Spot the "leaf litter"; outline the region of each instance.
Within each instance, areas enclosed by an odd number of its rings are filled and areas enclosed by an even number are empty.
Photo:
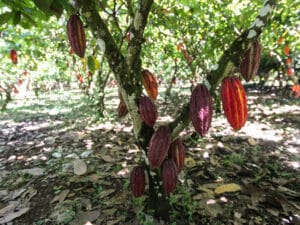
[[[69,115],[60,114],[56,115],[39,114],[31,115],[16,111],[14,121],[7,114],[0,115],[0,190],[0,224],[11,222],[16,225],[37,224],[138,224],[136,205],[128,188],[129,171],[137,163],[140,153],[135,143],[129,119],[122,120],[122,125],[117,121],[109,121],[99,124],[91,123],[78,109],[76,113],[78,123],[75,127],[72,118],[66,121]],[[180,211],[177,221],[182,221],[180,213],[190,213],[194,224],[214,224],[223,220],[222,224],[299,224],[300,201],[299,144],[299,126],[296,122],[300,114],[300,110],[297,106],[292,111],[275,96],[268,98],[253,96],[250,100],[260,111],[251,112],[246,127],[236,134],[230,129],[222,115],[214,121],[208,136],[203,139],[193,135],[193,130],[190,126],[182,134],[187,150],[185,169],[180,176],[180,187],[174,194],[174,198],[184,199],[190,194],[190,202],[178,201],[173,209]],[[189,212],[186,212],[186,204],[190,204]],[[272,104],[276,104],[276,110],[272,108]],[[107,109],[114,113],[116,109]],[[275,118],[285,118],[280,121]],[[263,104],[266,100],[270,104]]]

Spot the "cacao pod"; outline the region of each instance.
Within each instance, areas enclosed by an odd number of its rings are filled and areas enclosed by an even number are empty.
[[[245,92],[244,88],[241,83],[240,79],[237,77],[227,77],[223,79],[221,86],[221,99],[225,115],[229,123],[234,130],[238,130],[242,127],[243,127],[247,119],[247,101]]]
[[[145,191],[145,187],[146,185],[144,168],[141,166],[135,166],[131,172],[130,177],[130,188],[132,192],[135,197],[139,197],[143,195]]]
[[[162,167],[162,175],[163,189],[166,194],[168,194],[174,191],[176,187],[178,177],[177,168],[175,162],[171,158],[164,161]]]
[[[170,158],[172,158],[176,165],[177,169],[177,173],[180,173],[183,168],[185,159],[185,148],[180,138],[177,139],[171,143],[169,151]]]
[[[119,118],[123,117],[127,115],[128,111],[127,107],[125,103],[120,101],[118,107],[117,112],[118,110],[118,116]]]
[[[171,142],[171,132],[169,127],[165,126],[160,126],[154,133],[151,138],[150,141],[148,153],[148,158],[150,166],[151,169],[155,169],[159,167],[168,154],[168,150],[170,146]]]
[[[118,90],[119,101],[118,110],[117,109],[118,113],[118,117],[120,118],[126,116],[128,112],[128,109],[124,101],[120,91]]]
[[[149,70],[145,69],[142,72],[142,78],[141,80],[144,87],[148,95],[151,99],[156,100],[156,99],[158,95],[158,85],[155,77]]]
[[[10,51],[10,57],[12,61],[13,64],[17,64],[18,63],[18,59],[16,49],[15,51],[14,49]]]
[[[149,97],[145,96],[141,96],[139,102],[139,111],[141,116],[143,120],[148,126],[153,127],[153,126],[155,123],[158,116],[157,109],[155,105]]]
[[[207,88],[204,84],[198,84],[194,89],[191,96],[189,112],[192,123],[195,129],[202,137],[205,136],[209,129],[211,124],[213,111],[212,108],[212,97],[208,89]]]
[[[261,50],[261,46],[258,40],[255,40],[251,46],[246,52],[242,61],[240,65],[240,71],[243,77],[247,82],[253,79],[253,78],[256,74],[258,70],[260,62]]]
[[[75,54],[82,58],[84,57],[86,48],[86,40],[84,28],[83,24],[80,18],[77,14],[72,14],[74,15],[71,15],[67,23],[67,33],[70,45]]]

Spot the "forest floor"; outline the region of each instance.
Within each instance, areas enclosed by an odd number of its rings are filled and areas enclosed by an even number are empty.
[[[134,138],[129,118],[118,119],[116,110],[118,102],[117,91],[112,88],[106,97],[106,110],[105,119],[98,119],[94,108],[89,106],[87,99],[77,91],[58,92],[37,97],[30,95],[25,99],[16,99],[8,105],[7,111],[0,113],[0,224],[25,225],[47,225],[66,224],[75,225],[106,224],[110,225],[117,224],[230,224],[234,225],[247,224],[289,224],[300,225],[300,101],[286,96],[279,96],[276,91],[269,93],[248,91],[249,118],[245,126],[239,132],[233,132],[222,113],[214,113],[212,126],[206,138],[199,138],[191,125],[180,134],[187,149],[184,171],[180,174],[176,191],[169,197],[172,207],[170,222],[155,220],[152,216],[152,212],[143,208],[146,197],[134,199],[129,189],[129,172],[139,162],[140,154]],[[161,95],[158,100],[159,116],[157,124],[161,124],[173,119],[181,105],[189,100],[189,95],[182,92],[171,97],[172,101],[165,102]]]

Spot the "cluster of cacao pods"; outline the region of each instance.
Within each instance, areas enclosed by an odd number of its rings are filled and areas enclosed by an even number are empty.
[[[69,41],[72,51],[80,57],[83,58],[85,54],[86,46],[86,40],[84,28],[83,24],[78,14],[75,14],[71,15],[67,23],[67,33]]]
[[[174,191],[177,185],[178,175],[182,170],[184,166],[185,156],[185,148],[180,138],[177,139],[171,142],[171,136],[170,129],[166,126],[160,126],[154,133],[151,138],[148,153],[148,158],[151,170],[160,169],[163,189],[166,194],[168,194]],[[144,194],[146,184],[145,179],[145,174],[144,170],[142,166],[137,166],[133,168],[130,177],[130,187],[132,192],[135,197],[139,197]]]
[[[229,123],[234,130],[238,130],[242,128],[246,122],[248,113],[247,104],[246,94],[243,86],[239,78],[234,76],[230,76],[223,79],[221,85],[221,99],[224,113]],[[212,97],[209,91],[205,85],[199,83],[192,92],[190,102],[189,114],[193,125],[198,134],[203,137],[207,133],[209,128],[211,124],[212,116]],[[239,67],[243,78],[248,82],[254,77],[257,72],[259,66],[261,53],[261,45],[258,40],[255,40],[247,51],[243,57]]]

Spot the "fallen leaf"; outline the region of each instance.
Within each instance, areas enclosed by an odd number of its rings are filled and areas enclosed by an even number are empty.
[[[196,165],[196,164],[195,160],[191,157],[187,157],[185,160],[185,167],[190,168],[197,166]]]
[[[241,186],[237,184],[233,183],[228,184],[222,185],[216,188],[214,192],[217,194],[219,194],[227,192],[234,192],[239,191],[241,190]]]
[[[251,146],[255,146],[257,144],[255,140],[251,137],[250,136],[247,140],[248,144]]]
[[[51,200],[51,203],[58,202],[63,202],[68,194],[69,194],[70,190],[66,189],[68,190],[64,190],[62,191],[56,196]]]
[[[88,212],[84,212],[78,215],[75,219],[75,220],[70,223],[72,225],[87,224],[88,222],[92,222],[96,220],[100,215],[100,212],[98,211],[92,211]]]
[[[76,159],[74,162],[74,174],[78,175],[82,175],[86,173],[87,171],[87,167],[86,163],[82,160],[80,159]]]
[[[29,169],[24,169],[19,171],[22,173],[29,174],[35,176],[40,176],[44,174],[45,169],[39,168],[33,168]]]
[[[21,216],[26,213],[27,213],[30,208],[24,208],[20,209],[21,210],[14,212],[16,211],[9,212],[2,217],[0,219],[0,224],[8,223],[9,222]]]

